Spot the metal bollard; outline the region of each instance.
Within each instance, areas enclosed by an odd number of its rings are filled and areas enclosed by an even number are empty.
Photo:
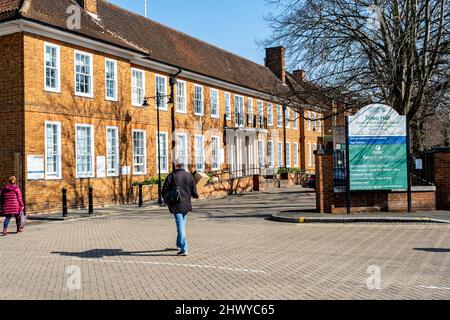
[[[64,188],[62,190],[62,205],[63,217],[67,217],[68,216],[67,201],[67,190],[68,189]]]
[[[141,183],[139,183],[139,191],[138,198],[139,196],[138,201],[139,207],[143,207],[143,184]]]
[[[93,213],[93,188],[91,185],[89,188],[89,214],[92,215]]]

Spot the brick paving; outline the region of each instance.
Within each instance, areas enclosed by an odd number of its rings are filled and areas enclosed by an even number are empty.
[[[268,221],[265,216],[280,208],[300,206],[306,207],[314,203],[313,195],[293,188],[206,201],[196,202],[196,212],[189,217],[187,233],[191,251],[189,257],[175,257],[176,252],[165,250],[174,247],[175,223],[165,210],[128,208],[114,215],[58,222],[31,223],[23,234],[0,237],[0,258],[2,269],[0,276],[0,299],[236,299],[450,299],[450,227],[445,225],[425,224],[360,224],[356,225],[318,224],[297,225]],[[369,266],[378,266],[381,271],[381,290],[368,290],[367,283]],[[80,289],[69,288],[74,278],[69,271],[79,269],[81,273]]]

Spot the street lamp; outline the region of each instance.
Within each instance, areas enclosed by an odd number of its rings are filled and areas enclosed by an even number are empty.
[[[160,135],[160,110],[162,99],[169,98],[168,103],[174,105],[174,97],[173,99],[174,94],[173,87],[172,83],[176,84],[176,79],[174,80],[171,79],[171,86],[172,90],[170,95],[163,95],[159,92],[156,93],[156,96],[152,97],[145,97],[142,106],[145,107],[149,107],[148,99],[156,99],[157,117],[157,141],[158,147],[157,151],[158,159],[158,204],[161,205],[163,204],[162,194],[161,175],[161,164]]]

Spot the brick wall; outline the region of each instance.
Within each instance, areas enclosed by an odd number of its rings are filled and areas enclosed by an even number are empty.
[[[320,150],[316,155],[315,161],[316,167],[316,208],[319,213],[328,213],[332,212],[332,208],[334,201],[333,171],[333,157],[332,153],[327,150]]]
[[[435,183],[437,190],[436,195],[437,205],[437,209],[442,210],[446,210],[450,209],[450,151],[446,151],[434,153],[434,165],[435,179]]]

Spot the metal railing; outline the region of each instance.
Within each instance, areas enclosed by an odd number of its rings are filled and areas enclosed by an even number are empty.
[[[228,114],[228,116],[224,114],[224,122],[226,126],[230,123],[232,123],[235,127],[244,128],[267,129],[268,129],[268,121],[266,117],[263,117],[259,115],[252,115],[241,113],[234,113],[234,118],[230,119]]]

